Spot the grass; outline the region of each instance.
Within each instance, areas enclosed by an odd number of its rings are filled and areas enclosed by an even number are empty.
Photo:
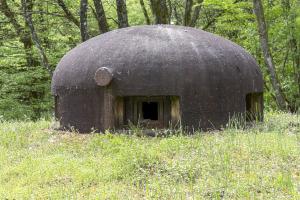
[[[146,199],[300,199],[300,116],[284,113],[267,113],[263,124],[258,124],[251,128],[243,130],[236,128],[234,124],[224,130],[211,133],[199,133],[192,136],[146,137],[139,137],[135,135],[113,134],[81,134],[55,131],[51,129],[52,122],[41,120],[37,122],[0,122],[0,199]]]

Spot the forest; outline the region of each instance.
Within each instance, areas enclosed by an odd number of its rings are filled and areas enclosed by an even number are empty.
[[[53,98],[50,91],[51,76],[57,64],[66,52],[82,42],[100,34],[116,29],[131,26],[157,24],[170,24],[194,27],[222,36],[240,45],[254,56],[261,68],[264,78],[264,88],[265,109],[270,110],[280,110],[292,112],[297,112],[300,107],[300,2],[295,0],[163,0],[50,0],[0,0],[0,120],[16,120],[29,119],[33,120],[52,115],[53,105]]]

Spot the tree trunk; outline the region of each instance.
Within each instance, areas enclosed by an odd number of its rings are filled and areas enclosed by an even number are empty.
[[[102,2],[101,0],[93,0],[96,12],[97,20],[100,33],[104,33],[109,31],[109,29],[106,16],[105,13]]]
[[[117,11],[118,21],[118,27],[120,28],[124,28],[129,26],[128,21],[127,11],[126,4],[126,0],[116,0]]]
[[[36,64],[36,62],[32,55],[32,42],[30,34],[26,29],[26,28],[20,25],[17,20],[15,16],[15,13],[8,7],[7,2],[6,0],[0,0],[0,10],[8,19],[13,26],[17,34],[20,38],[20,42],[23,43],[24,48],[26,57],[26,60],[27,66],[32,66]]]
[[[173,12],[172,14],[173,10],[173,6],[171,0],[166,0],[167,2],[168,17],[168,23],[171,24],[172,16]]]
[[[155,24],[169,24],[169,15],[168,8],[166,2],[166,0],[150,0],[151,5],[151,9],[154,17],[155,17]]]
[[[29,28],[31,33],[32,39],[34,41],[35,45],[39,51],[41,65],[49,72],[50,77],[52,77],[52,71],[50,68],[46,54],[41,44],[37,34],[35,30],[34,25],[32,19],[32,13],[30,12],[28,12],[28,8],[32,7],[32,0],[21,0],[23,13],[24,18]]]
[[[173,9],[174,11],[174,15],[176,20],[175,25],[180,25],[182,21],[181,17],[178,12],[176,7],[175,5]]]
[[[82,42],[83,42],[89,39],[88,32],[87,17],[88,1],[86,0],[81,0],[80,3],[80,26],[81,38]]]
[[[185,26],[189,26],[191,21],[191,17],[193,2],[193,0],[185,0],[185,8],[184,17],[184,21],[183,25]]]
[[[71,12],[67,7],[64,2],[63,0],[57,0],[58,5],[61,7],[64,12],[67,19],[72,22],[79,28],[80,28],[80,23]]]
[[[191,27],[195,27],[198,19],[199,19],[200,13],[202,6],[203,0],[198,0],[197,3],[197,4],[194,9],[191,21],[189,25]]]
[[[253,0],[254,12],[256,16],[257,21],[260,40],[261,48],[263,52],[264,60],[268,70],[268,72],[270,76],[271,83],[274,90],[275,95],[277,104],[279,108],[279,109],[284,110],[286,109],[286,102],[283,94],[277,77],[273,60],[270,50],[268,42],[268,35],[266,23],[265,21],[263,8],[261,0]]]
[[[298,99],[300,96],[300,48],[299,50],[300,43],[299,43],[294,35],[295,34],[291,34],[291,38],[292,37],[290,40],[293,60],[293,68],[295,80],[296,84],[297,82],[298,90],[298,95],[296,96],[299,96]]]
[[[151,24],[149,16],[147,11],[143,0],[140,0],[140,4],[143,11],[143,12],[147,25],[150,25]]]

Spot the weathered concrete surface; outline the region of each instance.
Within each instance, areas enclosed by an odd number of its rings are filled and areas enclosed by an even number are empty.
[[[182,125],[190,130],[201,128],[218,128],[228,122],[228,118],[235,113],[244,113],[246,108],[245,101],[246,93],[263,93],[263,81],[261,72],[254,58],[241,47],[223,38],[207,32],[193,28],[167,25],[155,25],[153,26],[139,26],[115,30],[93,38],[79,45],[67,53],[58,64],[52,80],[52,94],[58,96],[57,108],[62,127],[73,126],[81,132],[89,131],[92,127],[101,130],[105,129],[103,125],[105,119],[104,98],[107,88],[98,86],[94,79],[96,71],[101,67],[105,67],[111,70],[114,76],[109,86],[109,90],[113,96],[179,96]]]

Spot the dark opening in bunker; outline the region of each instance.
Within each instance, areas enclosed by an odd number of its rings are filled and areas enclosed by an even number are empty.
[[[142,102],[142,107],[143,119],[156,120],[158,120],[158,102]]]
[[[246,121],[262,121],[263,117],[263,94],[261,93],[250,93],[246,95]]]
[[[116,102],[115,109],[115,118],[117,123],[119,127],[126,127],[130,125],[136,125],[145,128],[166,128],[173,127],[179,124],[181,119],[180,112],[180,108],[179,97],[173,96],[152,96],[148,97],[142,96],[129,96],[125,97],[118,97]]]
[[[55,117],[56,119],[60,119],[60,115],[59,110],[60,112],[59,107],[59,96],[57,95],[56,94],[54,98],[55,106]]]

